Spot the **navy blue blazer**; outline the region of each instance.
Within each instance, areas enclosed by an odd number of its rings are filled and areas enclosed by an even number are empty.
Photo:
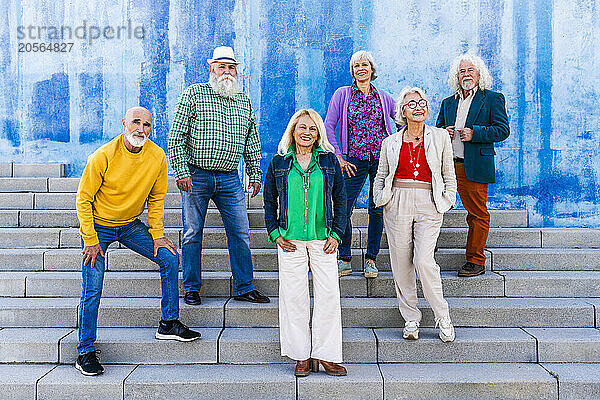
[[[486,89],[482,90],[478,89],[472,101],[464,126],[473,130],[473,139],[469,142],[463,142],[465,155],[464,165],[466,177],[471,181],[482,183],[495,183],[494,143],[505,140],[509,135],[510,131],[509,122],[505,106],[505,99],[503,94]],[[455,125],[458,102],[458,97],[453,95],[443,100],[436,124],[437,127],[444,128]]]

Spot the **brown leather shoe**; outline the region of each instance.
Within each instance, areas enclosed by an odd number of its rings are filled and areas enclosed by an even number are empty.
[[[347,370],[342,366],[335,363],[322,360],[315,359],[311,359],[311,368],[312,372],[319,372],[319,363],[322,365],[325,371],[328,375],[335,376],[343,376],[347,375]]]
[[[296,364],[295,371],[295,376],[300,377],[304,377],[309,375],[310,373],[310,359],[306,359],[308,360],[298,360]]]

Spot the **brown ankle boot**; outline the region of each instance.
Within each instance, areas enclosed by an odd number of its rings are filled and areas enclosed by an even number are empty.
[[[295,371],[295,376],[300,377],[304,377],[309,375],[310,373],[310,359],[306,359],[308,360],[298,360],[296,364]]]
[[[325,361],[316,359],[311,359],[311,368],[312,372],[319,372],[319,363],[322,365],[325,371],[328,375],[337,376],[343,376],[347,375],[347,371],[344,367],[332,362]]]

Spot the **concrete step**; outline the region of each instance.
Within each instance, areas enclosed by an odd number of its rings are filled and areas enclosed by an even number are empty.
[[[373,364],[348,365],[348,376],[333,379],[322,373],[303,378],[295,379],[292,374],[292,366],[275,364],[264,366],[197,366],[178,366],[170,369],[158,366],[139,366],[125,381],[125,399],[160,399],[168,396],[219,399],[239,398],[241,392],[245,398],[260,399],[320,399],[324,398],[339,399],[381,399],[385,398],[456,399],[508,398],[513,399],[557,399],[557,381],[545,370],[536,364],[396,364],[382,365],[380,370]]]
[[[600,248],[600,229],[582,228],[542,228],[542,247],[566,248]]]
[[[34,193],[0,193],[0,209],[7,210],[5,209],[18,210],[26,210],[34,208]]]
[[[528,217],[526,209],[510,209],[508,210],[489,210],[491,216],[490,227],[528,227]],[[465,210],[451,210],[444,214],[444,224],[449,227],[459,227],[466,226],[465,219],[467,214]],[[249,199],[249,204],[251,208],[262,208],[264,203],[263,193],[259,193],[256,197]]]
[[[17,228],[10,230],[0,228],[0,245],[7,248],[0,248],[0,271],[81,271],[81,243],[77,229],[27,228]],[[507,249],[487,249],[486,269],[501,273],[514,271],[600,271],[600,249]],[[157,267],[150,261],[128,249],[119,247],[119,243],[114,243],[109,249],[107,256],[107,265],[109,270],[130,271],[155,271]],[[205,248],[202,253],[202,265],[204,271],[230,271],[229,254],[227,248]],[[251,250],[255,271],[274,271],[278,269],[276,248],[257,248],[253,246]],[[435,254],[436,260],[443,271],[457,271],[465,262],[464,250],[439,248]],[[351,251],[353,255],[352,264],[353,271],[359,275],[362,271],[365,250],[356,248]],[[390,271],[389,251],[382,248],[377,260],[377,266],[380,271]],[[165,235],[178,246],[180,230],[165,229]],[[575,276],[563,275],[568,279],[576,279]],[[211,247],[218,243],[213,237]]]
[[[74,331],[72,328],[5,328],[0,330],[0,363],[59,363],[59,342]]]
[[[405,399],[519,399],[527,400],[534,399],[558,399],[558,388],[557,381],[544,368],[535,364],[493,363],[471,364],[462,364],[420,363],[418,364],[384,364],[380,366],[384,381],[384,390],[386,398]]]
[[[53,239],[61,243],[61,248],[34,249],[30,248],[20,249],[18,240],[12,240],[13,248],[9,249],[0,249],[0,271],[81,271],[81,248],[79,236],[76,230],[61,230],[59,236],[53,237],[49,235],[45,243],[50,244]],[[118,243],[113,243],[107,253],[107,269],[115,271],[156,271],[158,266],[142,256],[126,248],[119,248]],[[230,271],[229,253],[227,249],[209,249],[202,250],[202,271]],[[465,263],[464,250],[458,249],[447,249],[439,248],[434,256],[443,271],[456,271]],[[252,248],[251,252],[255,271],[278,271],[277,250],[273,248],[266,249]],[[356,274],[362,273],[364,258],[362,249],[353,249],[352,267]],[[377,265],[380,271],[390,271],[389,251],[383,248],[378,258]],[[166,235],[173,243],[178,244],[179,231],[165,230]],[[20,237],[37,246],[35,240],[29,240],[25,231]],[[491,257],[487,258],[486,265],[487,269],[491,270]]]
[[[378,362],[383,363],[400,363],[409,362],[413,363],[444,362],[537,362],[536,340],[519,328],[455,328],[456,338],[453,343],[443,343],[439,338],[439,330],[432,328],[420,328],[419,340],[415,341],[402,339],[402,329],[398,328],[375,329],[378,346]]]
[[[574,271],[563,272],[547,271],[523,271],[490,273],[467,279],[458,277],[454,271],[441,271],[444,293],[448,297],[514,297],[518,298],[535,297],[545,298],[556,297],[578,297],[587,298],[600,297],[600,272]],[[0,272],[0,297],[79,297],[81,293],[81,271],[52,271],[14,272]],[[160,297],[160,278],[157,271],[114,271],[108,270],[105,275],[103,297]],[[365,279],[363,275],[358,273],[340,278],[341,297],[361,297],[390,298],[396,296],[392,272],[381,271],[377,279]],[[232,295],[230,271],[208,271],[204,270],[201,296],[218,297],[228,297]],[[254,271],[254,284],[264,294],[270,296],[278,296],[278,275],[276,271]],[[423,297],[421,283],[417,280],[418,296]],[[180,275],[180,293],[183,293]]]
[[[540,362],[598,362],[600,358],[600,330],[591,328],[456,328],[456,339],[451,345],[440,341],[437,328],[421,328],[419,341],[404,340],[401,328],[385,328],[372,330],[368,328],[343,328],[343,345],[344,363],[388,363],[453,362],[460,363],[483,362]],[[96,347],[102,351],[101,361],[110,364],[178,364],[201,363],[250,364],[291,363],[291,359],[281,356],[278,328],[192,328],[201,332],[202,338],[189,344],[172,341],[161,341],[154,338],[156,327],[142,328],[99,328]],[[5,328],[0,331],[0,363],[49,363],[74,364],[77,353],[76,348],[78,341],[76,329],[62,328]]]
[[[4,177],[0,179],[0,192],[8,193],[19,192],[48,192],[48,178],[8,178]]]
[[[558,379],[560,390],[560,400],[597,400],[600,396],[600,363],[590,364],[580,364],[570,363],[568,364],[542,364],[543,367],[551,373]]]
[[[19,215],[20,211],[14,210],[0,210],[0,227],[4,228],[17,227],[19,226]]]
[[[0,297],[81,297],[82,272],[61,272],[45,271],[43,272],[0,272]],[[133,272],[107,271],[104,278],[103,297],[161,297],[160,280],[158,272],[137,271]],[[491,297],[504,296],[504,280],[499,274],[491,273],[469,279],[459,278],[452,272],[441,272],[445,295],[449,297]],[[339,278],[341,297],[396,297],[392,273],[382,271],[377,279],[366,279],[363,275],[356,274]],[[228,297],[232,295],[231,282],[231,273],[227,271],[204,271],[201,296],[218,297]],[[278,272],[254,272],[254,284],[264,294],[270,296],[278,296]],[[418,281],[418,294],[422,297],[422,287]],[[179,293],[183,293],[180,273]],[[312,280],[309,276],[311,290],[312,292]]]
[[[595,304],[585,299],[553,298],[459,298],[447,297],[454,326],[463,327],[595,327]],[[203,305],[196,307],[188,306],[181,300],[180,305],[182,320],[190,326],[215,327],[278,327],[278,298],[272,296],[270,304],[255,304],[237,301],[221,297],[203,297]],[[0,298],[0,326],[9,327],[76,327],[78,298]],[[98,326],[103,327],[155,327],[160,317],[160,300],[156,298],[102,298]],[[399,313],[397,299],[393,298],[341,298],[343,327],[370,328],[400,327],[404,325]],[[423,312],[422,327],[432,327],[434,323],[433,314],[429,306],[421,298],[420,307]]]
[[[21,297],[73,297],[77,298],[81,297],[82,283],[81,272],[0,272],[0,296]],[[155,272],[105,272],[102,296],[106,298],[115,297],[145,297],[156,298],[161,297],[161,285],[159,273]],[[231,272],[204,272],[201,292],[201,296],[220,297],[228,297],[232,295],[231,288]],[[183,289],[180,276],[180,293],[183,293]]]
[[[495,248],[487,250],[492,253],[493,271],[543,270],[547,271],[572,270],[580,270],[585,271],[600,270],[600,249],[581,249],[559,248],[523,249],[525,248],[512,249],[508,248]]]
[[[192,398],[197,399],[232,399],[236,398],[255,399],[296,399],[296,379],[293,374],[292,366],[279,364],[263,365],[240,365],[236,366],[219,364],[221,365],[178,365],[158,366],[154,365],[140,366],[124,381],[124,398],[129,400],[138,399]]]
[[[5,399],[16,400],[26,400],[37,399],[37,384],[40,379],[45,376],[57,366],[53,365],[33,365],[13,364],[11,365],[0,365],[0,387],[2,390],[2,394]]]
[[[224,328],[190,327],[202,334],[201,339],[191,342],[183,343],[171,340],[156,340],[155,335],[157,328],[157,323],[154,327],[142,328],[99,328],[97,334],[96,348],[102,350],[102,362],[113,364],[189,364],[193,363],[214,364],[218,362],[218,340]],[[60,364],[74,364],[77,354],[78,334],[77,330],[73,330],[70,334],[61,340],[59,344],[60,350]]]
[[[174,341],[161,341],[153,338],[157,328],[151,328],[99,328],[96,347],[102,351],[102,362],[114,364],[166,364],[215,363],[241,364],[292,363],[291,359],[280,355],[279,328],[194,328],[202,334],[201,339],[190,343],[181,343]],[[376,340],[372,330],[364,328],[345,328],[343,335],[345,362],[355,363],[364,362],[375,363],[377,359]],[[77,354],[76,347],[78,342],[77,331],[73,331],[57,343],[60,348],[60,363],[73,364]]]
[[[0,176],[7,177],[21,178],[22,177],[34,177],[59,178],[64,177],[65,171],[65,164],[58,163],[44,164],[32,164],[10,163],[0,164]]]
[[[107,399],[123,399],[124,387],[123,383],[136,367],[136,365],[114,365],[106,369],[104,374],[90,378],[83,375],[71,365],[67,366],[58,366],[37,382],[37,400],[92,399],[96,400]]]
[[[12,163],[0,163],[0,177],[12,177]]]
[[[593,399],[591,389],[597,389],[598,364],[545,364],[505,363],[415,364],[382,364],[380,368],[375,364],[349,364],[347,377],[330,377],[321,372],[302,378],[294,378],[292,364],[249,365],[107,365],[104,374],[93,378],[83,376],[73,366],[33,365],[0,365],[0,380],[4,392],[12,395],[11,399],[32,398],[44,399],[157,399],[173,398],[224,399],[240,398],[249,399],[392,399],[558,399],[558,383],[561,387],[561,398]],[[558,382],[547,370],[561,371]]]
[[[600,271],[501,271],[496,272],[504,277],[506,296],[511,297],[600,297]]]
[[[585,299],[551,298],[447,298],[454,326],[465,327],[594,327],[595,310],[593,305]],[[370,327],[374,328],[403,327],[404,323],[398,311],[398,303],[396,298],[341,298],[343,327]],[[261,327],[278,327],[278,298],[272,298],[269,304],[257,306],[253,304],[230,301],[225,308],[225,326],[232,327],[256,326]],[[422,327],[434,327],[433,313],[425,300],[419,299],[419,305],[423,313]]]
[[[524,328],[525,331],[536,339],[538,350],[538,362],[591,362],[600,363],[600,330],[591,328]]]
[[[74,207],[63,207],[67,204],[58,204],[64,208],[41,208],[37,202],[45,202],[47,198],[62,194],[43,194],[43,196],[35,197],[35,209],[20,209],[18,222],[20,227],[79,227],[79,222]],[[542,228],[504,228],[491,228],[487,243],[487,247],[542,247]],[[459,224],[457,228],[449,217],[442,229],[440,240],[444,242],[453,243],[447,247],[465,247],[467,229],[465,223]],[[182,227],[182,215],[181,208],[165,208],[163,223],[165,227]],[[366,245],[367,235],[368,213],[362,209],[353,213],[352,220],[354,228],[362,228],[363,235],[362,244]],[[263,209],[248,209],[249,227],[263,231],[265,226],[264,213]],[[224,227],[219,211],[215,207],[208,209],[205,227]],[[596,244],[596,232],[592,231],[586,235],[592,244]],[[147,224],[147,213],[145,211],[139,218]],[[384,231],[382,240],[383,246],[387,248],[387,239]],[[556,230],[554,234],[557,237],[568,234]],[[16,213],[11,206],[11,211],[1,210],[5,213],[9,212]],[[18,203],[24,203],[26,199],[18,199]],[[572,242],[578,246],[581,242]],[[552,241],[547,241],[552,245]]]
[[[77,326],[77,311],[79,304],[79,298],[0,298],[0,326],[7,327],[62,327],[73,328]],[[159,298],[101,298],[98,322],[98,327],[155,327],[161,318]],[[186,305],[180,298],[180,319],[189,326],[214,327],[222,327],[224,320],[224,305],[229,298],[203,297],[201,307],[193,307]]]

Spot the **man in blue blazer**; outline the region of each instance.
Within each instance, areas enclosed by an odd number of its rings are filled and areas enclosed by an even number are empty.
[[[487,89],[493,80],[481,57],[468,53],[457,57],[454,61],[449,74],[449,83],[455,94],[443,100],[436,125],[447,130],[452,140],[455,166],[459,195],[464,206],[468,213],[467,222],[469,228],[466,247],[466,262],[458,272],[458,276],[465,277],[476,276],[484,273],[485,257],[484,250],[488,235],[490,223],[490,215],[487,208],[488,183],[495,183],[494,143],[505,140],[509,135],[509,125],[504,96],[500,93]]]

